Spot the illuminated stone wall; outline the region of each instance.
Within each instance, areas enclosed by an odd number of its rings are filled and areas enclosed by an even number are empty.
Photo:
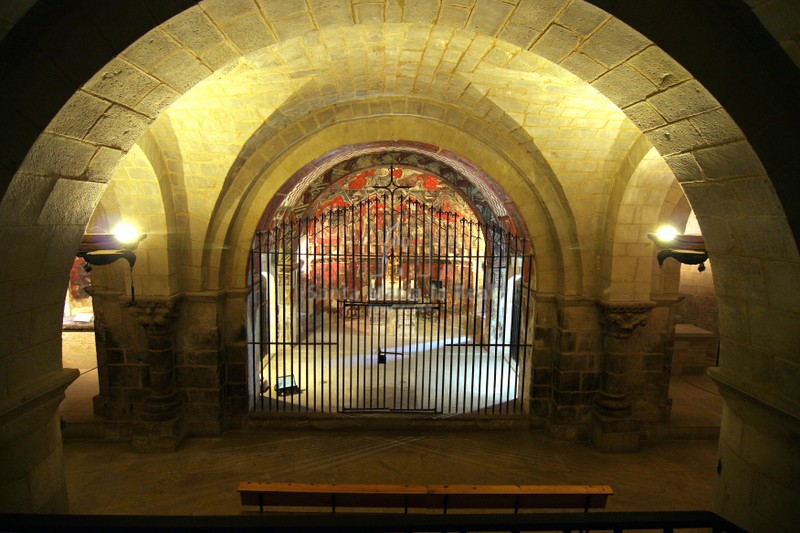
[[[682,265],[679,291],[684,298],[678,306],[676,321],[680,323],[686,323],[694,325],[718,335],[718,312],[716,296],[714,285],[713,270],[711,262],[705,262],[706,270],[699,272],[697,266],[687,265]],[[700,229],[695,216],[691,216],[688,222],[685,233],[690,234],[700,234]]]
[[[147,230],[133,279],[154,316],[126,316],[130,276],[124,269],[107,270],[103,313],[116,348],[105,342],[106,357],[121,349],[131,395],[117,403],[133,415],[145,407],[155,381],[183,421],[179,429],[162,420],[147,420],[177,433],[204,434],[243,424],[237,399],[246,373],[243,344],[247,251],[266,204],[305,165],[346,145],[405,140],[440,147],[474,165],[503,189],[519,211],[537,256],[536,368],[531,386],[532,423],[568,437],[584,438],[591,423],[597,444],[616,429],[626,447],[636,432],[601,420],[597,405],[644,419],[660,412],[661,391],[652,380],[672,327],[668,270],[658,270],[645,231],[668,218],[674,190],[682,191],[696,214],[713,263],[721,343],[720,366],[712,372],[726,398],[715,509],[752,530],[789,530],[800,518],[788,511],[798,494],[785,472],[797,471],[797,363],[800,262],[796,245],[798,140],[797,67],[781,50],[793,56],[796,38],[779,23],[797,18],[787,2],[696,4],[552,2],[293,2],[164,0],[144,10],[139,2],[109,2],[90,12],[82,5],[37,3],[0,44],[4,66],[0,103],[7,119],[0,163],[4,194],[0,206],[0,237],[17,261],[4,263],[0,359],[3,459],[16,467],[2,470],[3,509],[42,511],[65,508],[63,469],[55,409],[74,372],[61,368],[61,328],[67,275],[80,240],[99,204],[107,219],[132,217]],[[178,302],[167,340],[156,302]],[[776,34],[773,40],[755,16]]]

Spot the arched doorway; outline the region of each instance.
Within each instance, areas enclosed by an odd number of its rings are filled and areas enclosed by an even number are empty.
[[[757,452],[739,449],[742,425],[774,446],[783,445],[784,435],[764,436],[752,427],[764,406],[789,415],[790,424],[773,424],[777,428],[796,427],[791,347],[795,345],[797,293],[784,288],[797,286],[797,248],[790,227],[797,220],[789,207],[796,184],[792,174],[797,103],[787,79],[796,79],[796,69],[776,68],[773,45],[732,45],[752,23],[723,6],[674,5],[636,9],[602,4],[628,26],[577,1],[561,5],[522,3],[505,26],[488,13],[494,5],[482,4],[459,25],[503,42],[491,59],[516,52],[505,45],[515,43],[575,72],[625,109],[665,156],[703,218],[703,230],[714,253],[720,300],[720,328],[725,337],[719,376],[731,388],[729,431],[723,432],[722,459],[745,458],[742,469],[724,468],[721,486],[732,486],[731,496],[717,506],[735,513],[769,507],[738,488],[736,470],[767,475],[766,485],[782,490],[791,484],[780,476],[788,470],[784,462],[761,469]],[[135,138],[139,122],[125,120],[132,105],[152,119],[207,72],[197,62],[199,43],[168,40],[171,45],[156,50],[148,36],[122,63],[122,73],[152,73],[152,79],[140,85],[108,83],[105,74],[80,91],[81,83],[152,25],[152,18],[117,17],[126,31],[114,31],[114,17],[104,18],[110,29],[103,34],[123,36],[115,49],[100,49],[84,35],[100,36],[91,17],[64,17],[63,38],[39,42],[51,52],[42,56],[38,50],[5,56],[18,59],[8,75],[24,74],[8,87],[7,102],[16,107],[12,117],[15,142],[6,143],[8,170],[16,173],[3,203],[4,239],[10,243],[38,241],[25,264],[39,264],[48,249],[43,268],[18,268],[9,262],[6,325],[15,335],[8,334],[8,401],[45,397],[45,384],[63,384],[72,374],[60,369],[54,349],[68,259],[114,165]],[[210,31],[208,60],[212,71],[247,53],[232,43],[242,34],[221,9],[208,12],[190,11],[185,17],[209,18],[208,27],[228,28],[218,48],[219,34]],[[339,34],[373,35],[369,32],[342,32],[342,19],[358,28],[357,7],[344,4],[340,17],[319,16]],[[58,54],[66,42],[92,48],[86,62],[72,62],[76,54]],[[518,56],[510,73],[516,87],[525,73],[541,75]],[[701,77],[705,90],[674,67],[670,55]],[[469,131],[495,136],[488,121],[478,121]],[[200,275],[187,276],[186,290],[201,290]],[[724,107],[703,111],[710,100],[701,97],[713,93]],[[286,50],[299,50],[289,34],[279,39]],[[217,250],[206,246],[201,227],[192,241],[205,250]],[[445,19],[432,16],[434,30],[452,27]],[[386,22],[402,23],[400,10],[386,13]],[[482,82],[496,78],[502,70],[492,69],[477,79]],[[652,37],[663,49],[639,38],[633,28]],[[75,98],[57,118],[57,110],[75,90]],[[225,234],[229,229],[221,223],[207,234]],[[215,252],[208,251],[210,271],[217,267]],[[737,134],[729,113],[744,130],[745,136]],[[414,54],[419,48],[419,32],[413,31]],[[402,106],[417,116],[422,106]],[[248,101],[258,101],[249,90],[241,92]],[[781,459],[796,456],[787,445]],[[14,449],[26,450],[27,441],[20,439]],[[588,271],[595,258],[588,252],[585,259]],[[569,286],[558,294],[580,295]],[[46,77],[66,83],[40,84]],[[66,117],[83,116],[90,120],[76,122]],[[344,112],[333,121],[340,124],[348,117]],[[168,14],[176,14],[185,4],[175,5]],[[303,87],[329,87],[333,84],[308,84]],[[578,241],[563,239],[564,249]],[[33,318],[36,327],[20,328]],[[277,85],[269,80],[261,85],[271,89]],[[301,64],[302,72],[320,73]],[[345,101],[333,92],[326,92],[334,100]],[[43,73],[41,78],[23,75],[30,72]],[[130,92],[119,94],[118,87],[130,87]],[[153,35],[168,39],[159,28]],[[69,198],[70,191],[77,191],[78,200]],[[470,123],[451,121],[455,128]],[[299,33],[314,36],[305,26]],[[530,133],[541,141],[543,132]],[[300,109],[303,120],[311,114]],[[249,240],[253,231],[241,233]]]
[[[514,414],[525,413],[524,392],[532,339],[526,338],[532,307],[528,289],[534,263],[527,240],[506,228],[481,221],[454,189],[431,175],[392,166],[354,173],[325,190],[300,218],[289,216],[256,233],[250,259],[248,320],[250,409],[257,411],[351,413]]]

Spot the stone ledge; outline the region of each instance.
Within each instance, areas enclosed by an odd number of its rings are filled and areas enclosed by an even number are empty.
[[[530,430],[532,425],[530,417],[523,415],[503,415],[430,418],[426,415],[402,414],[366,416],[341,414],[333,416],[325,413],[262,413],[252,412],[243,415],[243,429],[249,430],[302,429],[337,430],[426,430],[430,429],[439,430],[476,430],[480,429],[503,430]]]
[[[691,324],[675,324],[675,337],[678,338],[715,338],[715,334],[710,331]]]
[[[648,423],[642,425],[641,436],[643,440],[654,441],[664,441],[687,440],[692,441],[701,440],[718,441],[720,437],[720,426],[701,426],[679,425],[669,422],[667,423]]]
[[[589,431],[589,441],[592,446],[601,452],[610,453],[632,453],[639,450],[641,439],[641,421],[637,419],[628,417],[624,418],[618,418],[606,416],[594,412]]]
[[[11,420],[24,415],[25,411],[32,409],[38,405],[49,401],[59,395],[63,395],[64,391],[73,381],[79,377],[79,371],[75,369],[66,369],[62,368],[52,372],[37,380],[28,384],[20,390],[14,391],[0,401],[0,425],[3,425]]]
[[[800,404],[793,400],[773,393],[768,388],[731,374],[721,367],[712,367],[707,370],[707,374],[718,386],[722,395],[730,409],[749,424],[770,434],[779,433],[796,438],[800,437]]]

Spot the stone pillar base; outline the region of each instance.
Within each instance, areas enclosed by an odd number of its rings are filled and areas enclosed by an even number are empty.
[[[602,452],[630,453],[638,451],[640,443],[640,420],[633,418],[619,418],[606,416],[598,413],[593,413],[589,434],[591,445]]]
[[[134,449],[140,452],[173,452],[180,448],[186,436],[186,430],[182,414],[170,420],[154,421],[139,420],[133,423],[133,435],[132,442]]]
[[[546,427],[551,437],[556,440],[568,440],[573,441],[586,440],[588,436],[587,433],[587,424],[564,424],[548,423]]]

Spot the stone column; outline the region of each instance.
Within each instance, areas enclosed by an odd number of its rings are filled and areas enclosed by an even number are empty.
[[[186,430],[183,412],[183,403],[177,390],[175,371],[176,356],[174,346],[174,328],[179,300],[176,298],[162,300],[140,301],[130,308],[131,314],[145,331],[147,346],[147,362],[149,369],[149,389],[147,397],[141,405],[133,424],[133,446],[140,451],[175,451],[185,438]]]
[[[0,513],[68,513],[67,483],[65,479],[60,422],[58,407],[64,398],[64,391],[78,376],[78,369],[58,369],[45,374],[41,373],[37,378],[0,398],[0,455],[2,462],[0,469]],[[34,368],[28,367],[28,372],[34,374]]]
[[[639,448],[641,420],[632,416],[631,400],[628,395],[628,383],[631,377],[632,358],[638,356],[630,351],[630,339],[635,329],[646,324],[650,313],[655,304],[651,302],[631,302],[617,303],[598,301],[600,312],[600,322],[603,333],[603,368],[600,394],[595,398],[590,439],[593,445],[601,451],[614,452],[635,452]]]

